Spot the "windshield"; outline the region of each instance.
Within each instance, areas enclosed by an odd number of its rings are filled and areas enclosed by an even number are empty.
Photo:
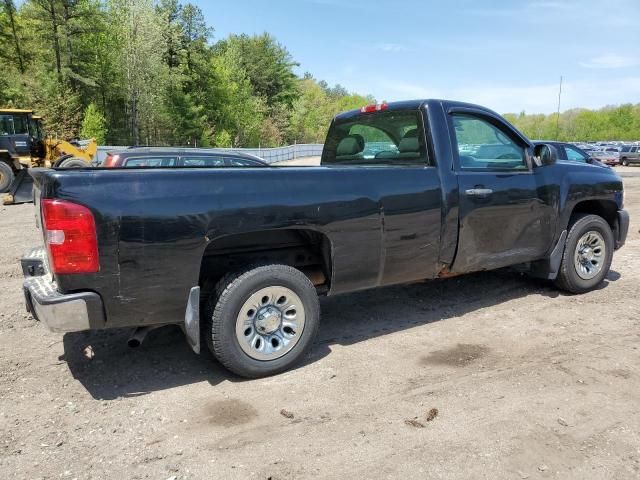
[[[345,120],[336,120],[333,124],[328,135],[323,154],[322,165],[346,165],[426,165],[426,152],[420,119],[419,112],[415,111],[395,111],[362,114]]]
[[[0,135],[5,135],[28,134],[28,121],[26,116],[0,115]]]

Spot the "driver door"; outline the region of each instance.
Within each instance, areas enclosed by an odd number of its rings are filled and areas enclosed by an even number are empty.
[[[483,114],[466,111],[462,113],[452,113],[450,119],[458,155],[456,169],[459,191],[459,235],[458,248],[452,270],[459,273],[491,269],[527,262],[541,258],[549,248],[554,232],[551,224],[552,209],[538,197],[536,175],[527,159],[527,146],[495,118]]]

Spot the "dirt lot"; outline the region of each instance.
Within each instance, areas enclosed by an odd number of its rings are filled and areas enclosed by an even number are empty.
[[[320,339],[304,366],[276,377],[251,381],[237,379],[208,358],[195,357],[179,332],[171,327],[153,332],[141,349],[131,351],[126,345],[127,331],[57,335],[48,332],[24,312],[18,259],[27,247],[39,242],[31,205],[0,207],[0,472],[2,478],[242,479],[343,478],[640,478],[640,470],[640,250],[640,167],[623,170],[632,222],[628,244],[615,255],[612,271],[602,289],[580,297],[560,294],[545,283],[508,273],[489,273],[324,299]]]

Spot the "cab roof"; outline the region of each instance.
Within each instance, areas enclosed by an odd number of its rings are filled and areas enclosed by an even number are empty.
[[[489,113],[493,115],[500,116],[495,112],[485,107],[478,105],[460,101],[437,99],[418,99],[414,100],[410,100],[390,102],[384,102],[378,105],[383,108],[376,109],[372,108],[374,105],[363,106],[361,109],[356,109],[339,113],[334,120],[345,120],[363,114],[372,113],[376,111],[418,110],[430,106],[440,105],[446,109],[453,108],[471,108]],[[368,112],[362,110],[370,108]]]

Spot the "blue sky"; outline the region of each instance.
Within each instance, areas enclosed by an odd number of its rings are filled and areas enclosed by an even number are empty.
[[[306,71],[332,84],[339,83],[348,89],[388,101],[426,97],[445,98],[480,103],[501,112],[550,112],[556,110],[559,76],[564,76],[562,110],[575,107],[597,108],[606,105],[640,101],[640,0],[446,0],[442,1],[416,0],[219,0],[215,1],[195,0],[204,12],[207,22],[215,28],[215,39],[223,38],[231,33],[260,33],[267,30],[286,46],[300,64],[299,75]]]

